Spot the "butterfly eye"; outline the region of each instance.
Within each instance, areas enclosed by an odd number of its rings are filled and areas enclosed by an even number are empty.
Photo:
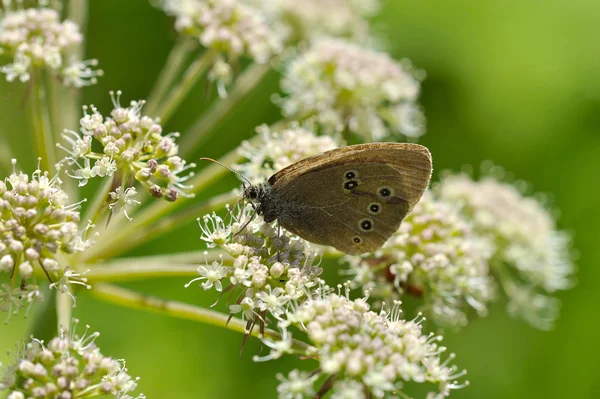
[[[381,209],[381,205],[378,203],[371,203],[368,208],[368,210],[370,213],[375,215],[380,213]]]
[[[344,188],[347,190],[351,190],[356,187],[358,186],[358,182],[353,180],[352,180],[344,183]]]
[[[360,221],[360,228],[364,231],[368,231],[372,229],[373,225],[373,224],[372,220],[368,219],[364,219]]]

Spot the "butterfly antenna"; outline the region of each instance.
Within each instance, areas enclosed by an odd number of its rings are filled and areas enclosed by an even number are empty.
[[[249,183],[247,184],[252,185],[252,183],[244,176],[238,172],[218,161],[211,158],[203,157],[198,160],[202,161],[204,160],[209,161],[215,163],[219,165],[233,173],[237,176],[244,182]]]

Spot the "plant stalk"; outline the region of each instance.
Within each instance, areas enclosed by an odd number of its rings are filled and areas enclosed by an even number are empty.
[[[229,321],[229,316],[215,311],[184,303],[144,295],[110,284],[97,284],[91,292],[96,297],[110,303],[129,308],[154,312],[184,319],[197,321],[202,323],[224,328],[244,334],[247,334],[246,327],[246,322],[236,318],[231,318]],[[292,348],[302,353],[310,354],[315,352],[313,347],[303,342],[297,340],[293,340]],[[281,335],[277,332],[269,329],[265,329],[263,337],[259,337],[260,332],[255,329],[249,334],[258,338],[276,339],[280,339]]]
[[[169,89],[173,84],[185,61],[187,56],[197,47],[196,41],[181,37],[175,44],[168,56],[167,60],[156,81],[156,82],[149,95],[143,112],[151,117],[157,113],[161,103],[165,98]]]

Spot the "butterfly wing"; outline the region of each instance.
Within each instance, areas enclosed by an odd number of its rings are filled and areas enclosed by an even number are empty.
[[[298,162],[272,176],[269,181],[277,195],[280,210],[279,221],[283,227],[309,241],[324,245],[329,245],[347,253],[354,254],[375,251],[397,230],[402,220],[417,202],[428,185],[431,174],[431,158],[428,150],[420,145],[391,143],[372,143],[340,148]]]

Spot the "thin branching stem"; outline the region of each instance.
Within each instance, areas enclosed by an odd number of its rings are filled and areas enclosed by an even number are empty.
[[[166,124],[170,118],[198,81],[205,73],[207,69],[211,66],[217,56],[216,52],[212,50],[207,50],[196,58],[184,73],[180,82],[176,84],[174,88],[169,93],[164,101],[160,105],[158,114],[163,124]]]
[[[145,295],[110,284],[105,283],[95,285],[91,293],[98,298],[110,303],[129,308],[148,311],[199,322],[235,331],[243,334],[247,334],[245,321],[235,318],[231,318],[228,322],[229,316],[215,311],[184,303]],[[310,354],[316,352],[313,347],[303,342],[294,339],[292,342],[292,348],[300,353]],[[281,335],[277,332],[266,328],[262,337],[275,340],[281,340]],[[254,329],[249,335],[257,337],[261,333]]]
[[[216,99],[212,106],[205,110],[197,120],[192,125],[183,136],[180,141],[180,147],[184,156],[196,149],[218,130],[218,126],[225,120],[230,113],[251,91],[255,89],[271,69],[269,64],[252,64],[242,72],[240,76],[236,79],[231,89],[228,93],[227,97]]]
[[[173,84],[177,76],[180,72],[187,57],[198,46],[197,42],[186,37],[181,37],[175,44],[168,56],[164,66],[159,75],[154,86],[149,95],[145,106],[144,113],[152,117],[157,114],[161,103],[165,98],[169,89]]]
[[[53,171],[56,163],[56,158],[54,142],[48,106],[47,91],[45,85],[44,73],[38,68],[33,68],[32,91],[32,96],[28,102],[28,106],[30,114],[30,120],[32,124],[33,136],[37,154],[41,158],[41,169],[47,171]]]

